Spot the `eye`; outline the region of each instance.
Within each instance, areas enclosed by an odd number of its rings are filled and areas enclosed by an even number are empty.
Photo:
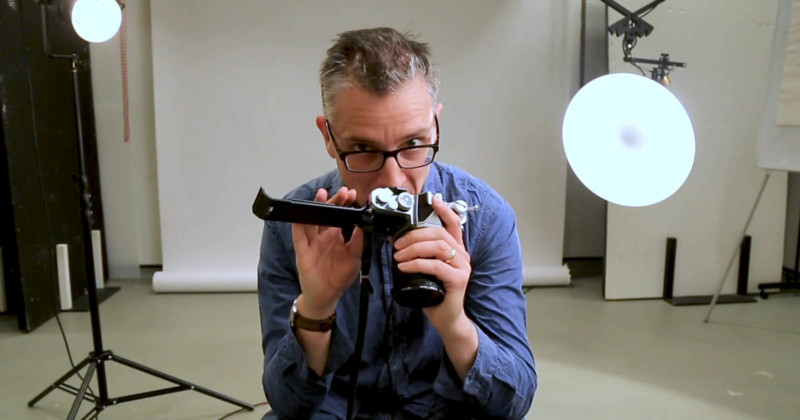
[[[422,139],[418,138],[414,138],[406,142],[405,147],[409,147],[418,146],[424,145],[425,143]]]
[[[372,150],[369,145],[362,143],[358,143],[354,145],[353,144],[352,150],[357,152],[370,151]]]

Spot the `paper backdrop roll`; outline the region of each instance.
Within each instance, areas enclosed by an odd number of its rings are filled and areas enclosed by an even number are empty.
[[[570,272],[567,265],[565,264],[562,266],[547,266],[525,267],[523,270],[523,286],[565,286],[570,284],[571,280]]]
[[[153,277],[153,290],[158,293],[185,292],[252,292],[257,291],[257,276],[255,270],[240,272],[236,271],[210,272],[200,271],[196,272],[184,271],[164,271],[156,272]]]
[[[153,277],[153,290],[157,293],[208,292],[252,292],[257,291],[256,272],[199,272],[177,271],[161,271],[155,273]],[[552,267],[524,267],[523,272],[523,285],[528,286],[553,286],[570,284],[570,273],[567,265]]]
[[[562,131],[564,149],[569,163],[576,175],[587,188],[600,197],[616,204],[634,207],[652,205],[669,197],[681,187],[691,171],[695,157],[695,137],[691,121],[682,104],[669,90],[649,78],[627,73],[618,73],[599,77],[581,88],[571,101],[565,114]]]

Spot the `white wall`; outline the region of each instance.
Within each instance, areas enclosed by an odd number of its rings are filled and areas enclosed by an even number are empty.
[[[670,0],[645,17],[656,28],[649,37],[641,40],[633,52],[635,57],[656,58],[663,52],[668,52],[673,60],[688,62],[688,68],[674,70],[670,89],[683,103],[693,121],[697,140],[697,155],[693,170],[686,183],[674,196],[659,204],[645,208],[625,208],[609,204],[606,270],[606,297],[610,299],[658,297],[662,295],[665,245],[667,236],[678,237],[674,296],[713,294],[740,239],[740,235],[765,172],[757,166],[758,137],[767,96],[778,1],[724,0]],[[783,253],[786,188],[786,173],[777,172],[772,175],[748,233],[753,237],[749,290],[755,292],[759,282],[779,280]],[[609,43],[609,61],[612,72],[637,72],[631,65],[622,62],[621,39],[612,36]],[[733,270],[722,293],[734,293],[736,270]],[[624,5],[633,10],[644,5],[647,1],[630,1]],[[616,21],[612,12],[608,21]]]
[[[419,33],[432,47],[434,60],[441,68],[443,110],[441,119],[442,151],[437,159],[463,167],[493,186],[512,203],[517,213],[525,263],[526,281],[537,284],[570,281],[561,263],[563,245],[566,161],[560,143],[560,119],[577,82],[578,2],[548,1],[385,1],[293,2],[178,0],[152,2],[153,59],[160,204],[164,271],[154,277],[155,290],[197,290],[196,284],[206,282],[211,290],[253,290],[262,222],[249,212],[259,185],[277,197],[312,177],[336,167],[325,153],[313,119],[320,113],[318,67],[335,34],[348,29],[386,25]]]
[[[157,264],[161,262],[161,249],[155,164],[155,141],[153,132],[150,40],[150,0],[140,0],[127,4],[132,130],[133,142],[122,143],[122,123],[118,36],[104,44],[93,44],[91,48],[101,175],[111,278],[137,276],[139,264]],[[670,208],[658,209],[651,214],[654,220],[669,216],[666,223],[673,227],[658,233],[650,232],[639,242],[646,251],[634,253],[619,262],[645,257],[647,264],[634,264],[635,269],[615,276],[619,279],[628,276],[627,282],[637,296],[660,296],[665,235],[679,235],[679,268],[676,293],[688,294],[687,284],[697,284],[697,293],[710,293],[709,284],[718,282],[748,211],[760,182],[760,174],[746,157],[729,155],[733,149],[717,135],[698,136],[698,163],[688,185],[676,197],[687,196]],[[775,19],[768,15],[775,2],[735,2],[716,1],[695,5],[687,1],[670,0],[648,16],[647,20],[657,24],[654,33],[641,41],[635,50],[637,56],[655,57],[662,51],[671,53],[674,59],[689,62],[689,68],[676,70],[672,89],[687,106],[698,110],[707,106],[712,134],[714,125],[724,126],[752,110],[731,109],[730,103],[740,102],[751,103],[751,91],[756,96],[764,94],[751,86],[743,93],[737,84],[746,79],[759,86],[759,78],[742,78],[740,64],[765,64],[759,50],[749,56],[733,45],[738,42],[750,50],[753,42],[763,42]],[[504,182],[504,170],[492,177],[493,168],[478,168],[470,157],[455,156],[445,149],[442,159],[464,166],[488,180],[520,209],[517,203],[523,200],[528,187],[516,188]],[[460,121],[453,123],[456,115],[462,120],[471,117],[454,98],[447,86],[459,80],[458,68],[454,67],[445,74],[445,104],[443,130],[469,132]],[[302,118],[294,115],[280,125],[290,123],[295,137],[312,145],[317,133],[310,127],[312,115],[318,110],[317,91],[301,93],[309,105],[301,109]],[[792,219],[800,207],[800,181],[789,186],[789,203],[784,209],[790,216],[784,233],[786,248],[783,254],[784,265],[791,267],[797,228]],[[440,43],[455,43],[454,36],[445,29],[422,29],[410,19],[407,26],[421,33],[433,44],[435,61],[445,65],[449,59],[439,53],[456,54]],[[569,245],[593,243],[581,238],[581,229],[571,229],[569,225],[574,213],[568,208],[564,248],[565,256],[587,256],[597,251],[584,252]],[[308,81],[316,77],[316,67],[328,40],[336,31],[331,29],[313,39],[319,43],[311,49],[304,41],[302,50],[295,54],[310,54],[314,69],[302,75]],[[261,171],[256,181],[248,180],[244,201],[249,201],[253,184],[264,184],[277,194],[285,192],[303,176],[296,176],[282,185]],[[558,31],[558,38],[578,36],[577,10],[572,6],[569,27]],[[779,202],[781,178],[773,175],[766,200]],[[612,61],[617,67],[612,71],[631,70],[619,59],[619,41],[612,39]],[[531,50],[537,58],[537,65],[552,71],[546,51],[540,46]],[[750,169],[729,181],[722,181],[729,170],[724,167],[742,164]],[[739,22],[751,31],[751,26],[764,26],[756,41],[740,33]],[[273,16],[288,16],[297,7],[272,4]],[[709,238],[698,238],[676,222],[689,217],[692,226]],[[749,129],[746,119],[718,132],[722,135]],[[598,2],[589,0],[589,32],[596,23]],[[323,168],[332,167],[320,148],[313,158],[313,164]],[[746,153],[753,148],[740,135],[734,136],[741,152]],[[698,170],[713,182],[705,187],[699,187]],[[581,228],[594,229],[587,237],[596,237],[602,229],[598,223]],[[383,4],[362,12],[379,16],[378,9],[392,11]],[[754,251],[761,249],[764,233],[754,236]],[[260,105],[258,114],[248,111],[244,117],[256,120],[265,113]],[[328,18],[337,22],[341,31],[349,27],[332,13]],[[690,270],[688,258],[699,249],[703,255],[690,261],[696,266]],[[504,14],[487,13],[495,26]],[[541,28],[537,37],[548,40],[547,28]],[[197,54],[208,54],[209,48],[198,45]],[[296,94],[278,86],[277,90],[291,97]],[[213,191],[206,191],[202,194],[214,203]],[[260,86],[260,95],[267,101],[266,86]],[[466,38],[468,46],[475,43],[477,35]],[[254,241],[252,232],[248,230],[248,247]],[[544,259],[553,260],[553,252],[545,252]],[[200,14],[209,2],[198,3]],[[703,80],[714,81],[706,90]],[[763,280],[774,281],[771,271]],[[700,61],[710,50],[714,56]],[[472,20],[478,21],[481,13],[475,12]],[[498,9],[513,8],[504,2]],[[596,211],[588,211],[582,217],[590,217]],[[625,5],[634,9],[641,2]],[[777,217],[779,211],[771,209],[770,214]],[[754,275],[750,283],[752,288],[757,282]],[[696,112],[689,110],[698,125]],[[249,218],[249,213],[243,211],[240,217]],[[587,210],[578,205],[577,214]],[[746,178],[747,185],[741,186],[741,178]],[[714,96],[703,99],[713,89]],[[466,92],[456,97],[474,96]],[[703,199],[703,194],[708,194],[712,201]],[[183,10],[196,10],[193,4]],[[736,37],[725,37],[726,30]],[[653,223],[641,222],[650,229]],[[574,194],[573,185],[566,194]],[[589,56],[597,52],[586,49]],[[611,19],[618,17],[612,10]],[[727,291],[732,289],[730,278]],[[467,103],[476,102],[467,97]],[[293,25],[289,22],[280,28]],[[577,57],[577,50],[570,53]],[[729,214],[734,207],[736,214]]]
[[[107,43],[90,44],[90,48],[103,208],[106,228],[105,237],[107,247],[110,278],[139,277],[139,266],[161,264],[161,243],[159,222],[152,79],[152,63],[149,0],[126,1],[128,74],[129,84],[129,108],[131,131],[130,143],[124,142],[119,34]]]
[[[606,201],[596,196],[582,184],[572,170],[568,166],[567,181],[564,244],[563,258],[576,258],[599,257],[605,257]],[[603,2],[590,0],[586,4],[585,68],[584,83],[588,83],[595,78],[608,73],[608,48],[606,16],[606,7]]]

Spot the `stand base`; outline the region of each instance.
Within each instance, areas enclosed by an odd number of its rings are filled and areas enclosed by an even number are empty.
[[[78,298],[73,301],[73,307],[70,309],[61,312],[84,312],[89,311],[88,294],[86,294]],[[101,289],[97,289],[97,294],[98,304],[103,302],[118,291],[121,289],[118,287],[105,287]]]
[[[760,294],[761,298],[767,299],[769,296],[768,290],[776,290],[771,293],[776,293],[787,290],[800,290],[800,282],[780,282],[776,283],[763,283],[759,284]]]
[[[674,297],[669,299],[665,299],[666,301],[675,306],[704,305],[709,305],[713,299],[713,295],[696,295],[694,296],[688,296]],[[735,303],[749,303],[758,302],[754,296],[730,294],[728,295],[719,295],[717,302],[717,304]]]
[[[82,402],[87,401],[95,405],[82,419],[96,419],[105,408],[122,403],[172,393],[190,390],[199,392],[206,395],[240,407],[252,411],[254,406],[210,390],[113,354],[109,349],[98,355],[92,353],[28,403],[28,407],[33,407],[36,403],[52,391],[57,388],[76,396],[67,418],[69,420],[75,419]],[[100,395],[89,395],[85,394],[98,365],[113,361],[172,383],[177,386],[140,393],[111,398]],[[66,384],[68,380],[86,366],[88,366],[85,376],[79,388]],[[105,384],[99,384],[101,389],[105,389]],[[100,376],[98,376],[98,384],[100,381]]]

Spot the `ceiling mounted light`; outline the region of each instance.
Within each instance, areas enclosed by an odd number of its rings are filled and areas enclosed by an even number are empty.
[[[75,31],[80,37],[89,42],[97,43],[104,42],[112,38],[119,31],[122,20],[122,6],[115,0],[81,0],[69,1],[66,2],[68,9],[70,19]]]
[[[565,113],[562,130],[563,145],[569,164],[582,183],[595,194],[608,201],[619,205],[637,207],[655,204],[674,194],[683,184],[691,171],[695,157],[695,136],[690,118],[680,101],[666,88],[649,78],[627,73],[618,73],[600,77],[587,84],[573,97]]]

